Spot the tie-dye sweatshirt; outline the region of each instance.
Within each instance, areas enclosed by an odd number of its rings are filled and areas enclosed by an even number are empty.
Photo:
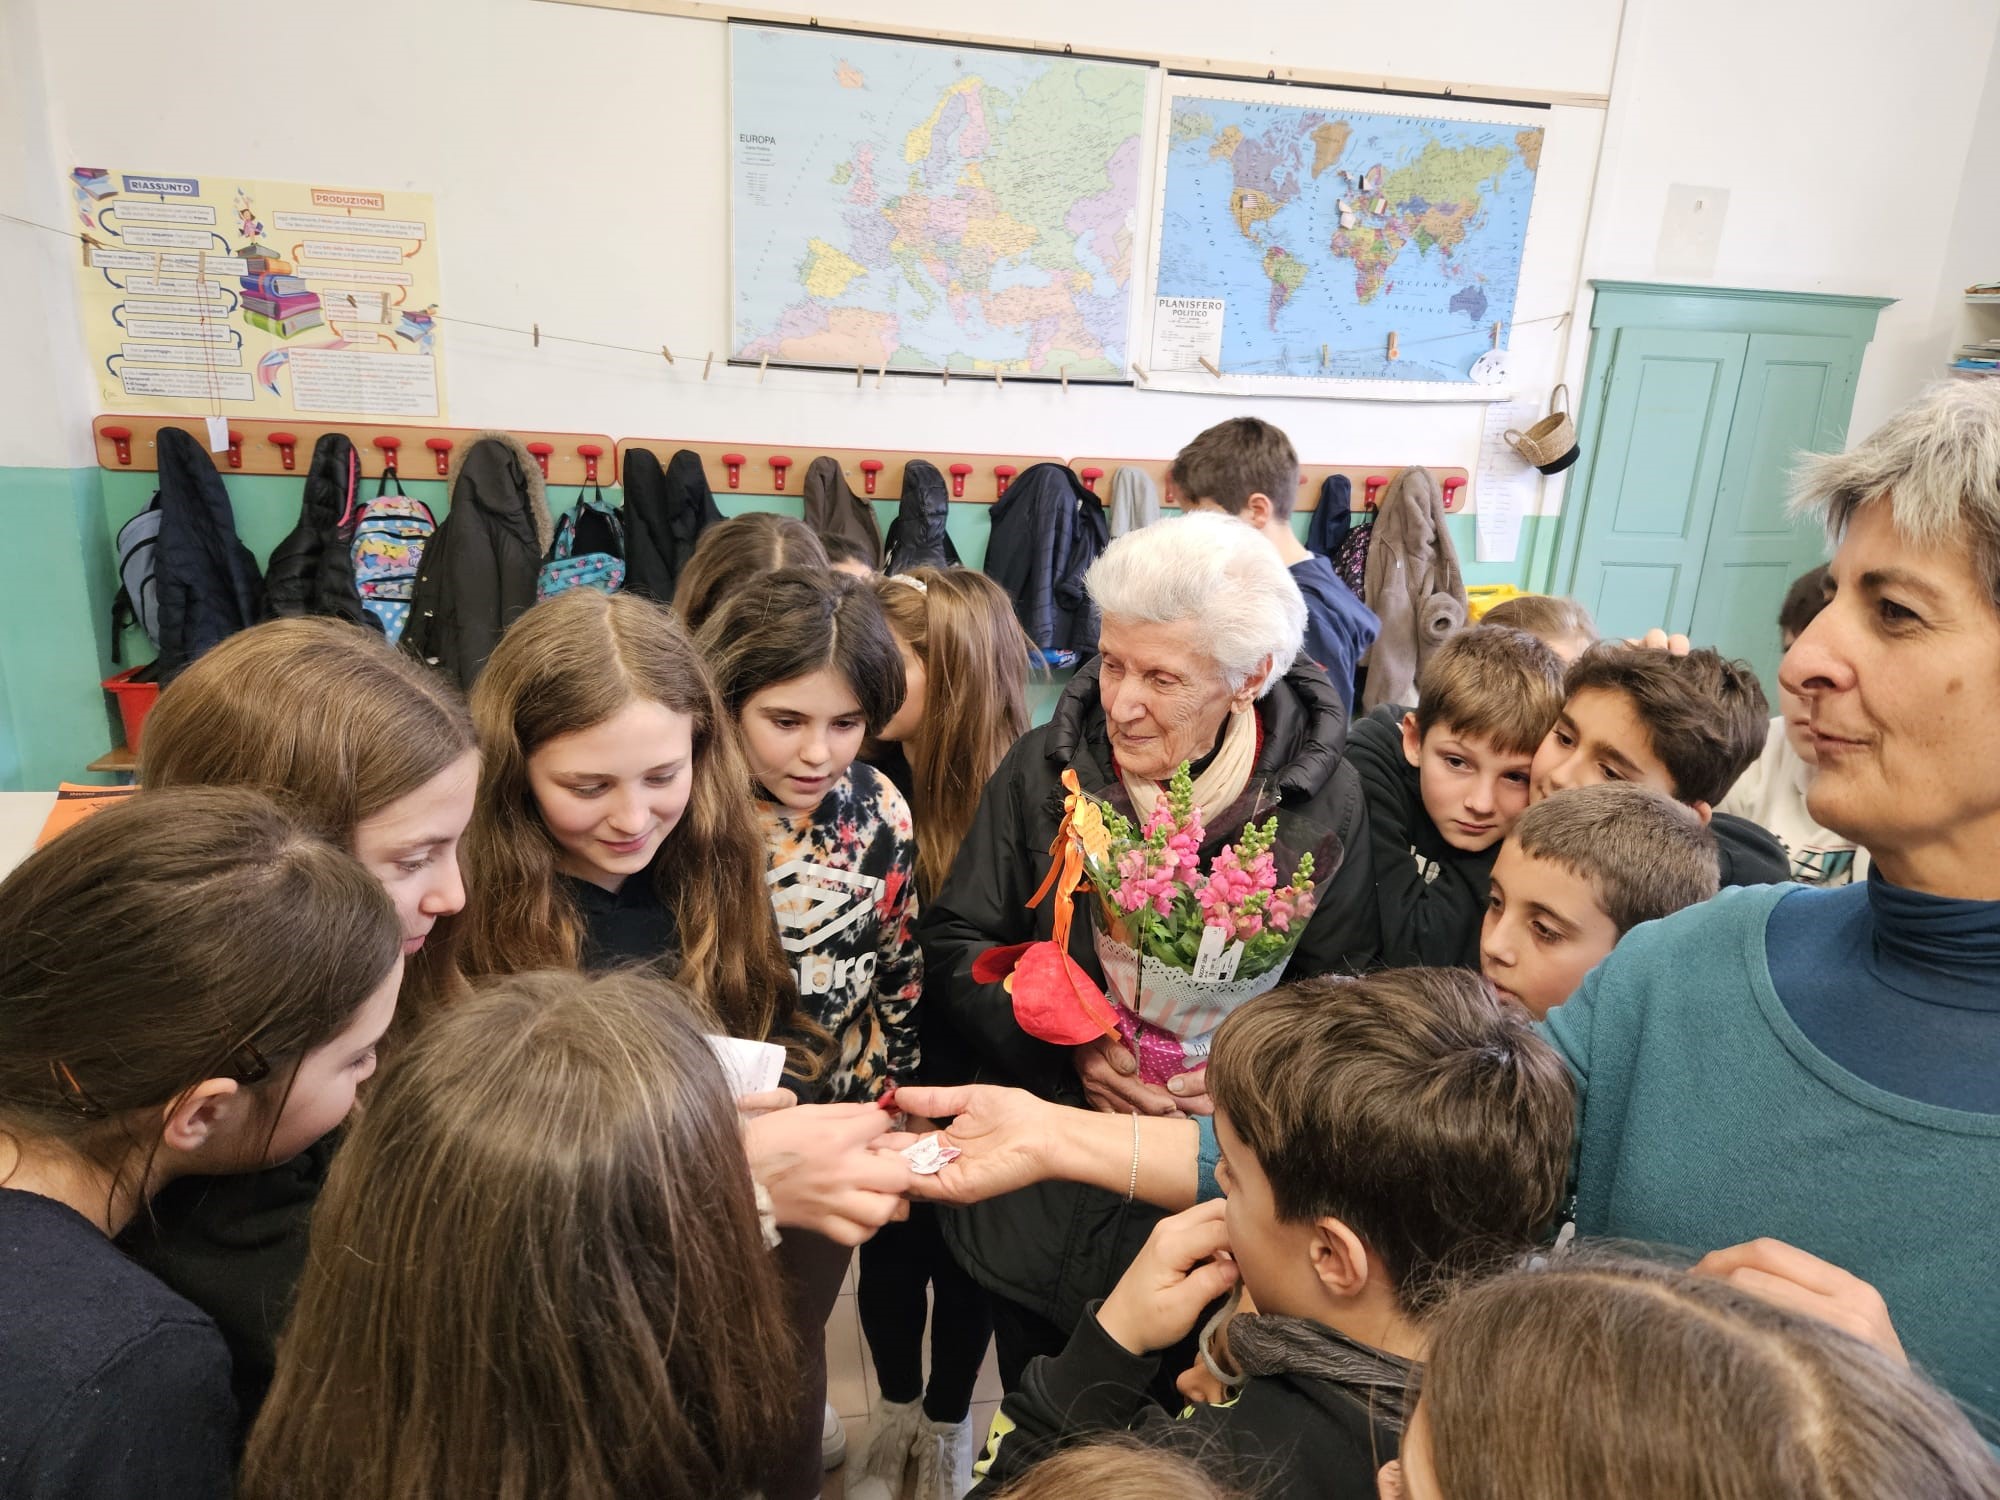
[[[803,1009],[829,1031],[835,1040],[835,1063],[825,1083],[829,1101],[870,1101],[892,1081],[914,1081],[920,1059],[916,1007],[922,988],[922,956],[913,934],[919,910],[914,888],[915,851],[910,807],[893,785],[870,767],[857,761],[811,813],[795,813],[760,795],[757,803],[770,861],[767,877],[784,948],[792,965]]]

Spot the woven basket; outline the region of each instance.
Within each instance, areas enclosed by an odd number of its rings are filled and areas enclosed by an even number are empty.
[[[1551,413],[1534,424],[1525,432],[1509,428],[1503,435],[1504,440],[1525,460],[1545,474],[1559,473],[1572,465],[1579,456],[1574,423],[1568,410],[1567,386],[1559,383],[1551,395]]]

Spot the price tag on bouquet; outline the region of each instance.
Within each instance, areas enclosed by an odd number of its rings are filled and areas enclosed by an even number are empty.
[[[1244,951],[1242,940],[1230,941],[1227,933],[1217,927],[1204,927],[1192,971],[1192,977],[1198,981],[1225,982],[1235,979]]]

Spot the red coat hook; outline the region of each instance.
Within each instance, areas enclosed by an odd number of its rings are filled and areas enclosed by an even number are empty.
[[[227,461],[230,468],[240,470],[242,466],[242,434],[234,429],[229,429],[227,433],[228,440]]]
[[[741,471],[746,459],[742,453],[726,453],[721,457],[726,469],[728,487],[733,490],[739,488]]]
[[[402,440],[396,436],[376,436],[372,441],[374,446],[383,453],[385,471],[399,469],[398,455]]]
[[[1380,492],[1389,482],[1389,477],[1384,475],[1369,475],[1364,481],[1364,509],[1372,511],[1376,509]]]
[[[525,445],[528,451],[535,459],[543,477],[547,479],[549,458],[554,450],[554,445],[547,442],[530,442]]]
[[[786,488],[786,472],[793,462],[791,456],[780,454],[770,456],[768,462],[774,474],[774,488],[776,492],[784,492]]]
[[[585,462],[585,482],[591,484],[598,483],[598,462],[604,451],[600,444],[582,444],[576,449]]]
[[[995,466],[993,471],[996,478],[996,498],[1004,496],[1011,481],[1018,471],[1016,466],[1003,464]]]
[[[102,429],[102,435],[114,442],[117,462],[123,466],[129,466],[131,462],[131,429],[121,426],[108,426]]]
[[[1447,512],[1453,511],[1457,506],[1460,492],[1467,482],[1463,477],[1450,477],[1442,480],[1442,507]]]
[[[1080,470],[1080,476],[1085,488],[1095,494],[1095,483],[1104,475],[1104,471],[1101,467],[1091,466]]]
[[[965,480],[973,471],[973,466],[968,463],[959,462],[949,465],[949,472],[952,477],[952,497],[962,499],[964,492]]]
[[[267,441],[280,449],[282,468],[288,471],[295,470],[297,437],[289,432],[274,432],[267,435]]]
[[[879,474],[885,466],[883,461],[871,458],[861,460],[858,465],[863,474],[864,482],[864,492],[869,495],[876,494]]]
[[[433,454],[437,473],[441,478],[448,475],[449,456],[455,446],[450,438],[432,437],[425,440],[425,446]]]

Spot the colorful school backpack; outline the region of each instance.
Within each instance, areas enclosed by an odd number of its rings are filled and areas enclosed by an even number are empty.
[[[574,588],[589,587],[608,594],[619,591],[626,577],[624,529],[617,511],[604,499],[601,487],[593,486],[590,495],[580,490],[574,506],[557,522],[553,542],[536,578],[538,602]]]
[[[361,505],[351,547],[357,589],[365,608],[379,620],[390,644],[399,642],[408,622],[411,597],[425,547],[438,526],[429,505],[406,496],[395,468],[385,469],[375,498]],[[396,493],[385,493],[392,481]]]

